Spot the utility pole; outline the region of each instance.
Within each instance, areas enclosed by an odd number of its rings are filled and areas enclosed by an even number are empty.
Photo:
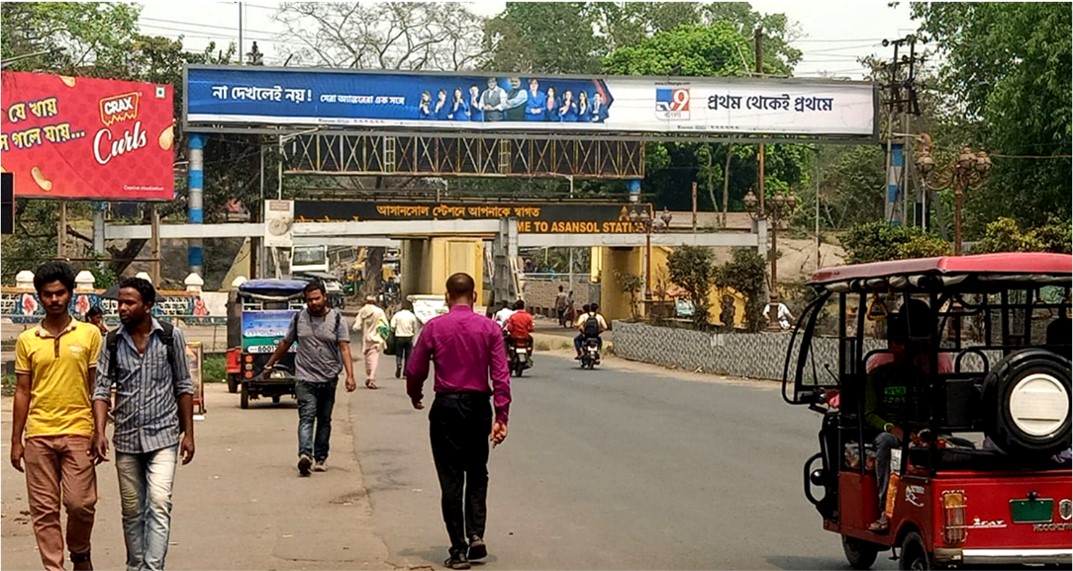
[[[757,188],[759,212],[764,213],[765,191],[765,145],[760,143],[758,149]],[[755,69],[757,77],[761,77],[763,73],[762,60],[762,29],[758,26],[754,33]]]
[[[884,47],[893,45],[894,49],[893,58],[889,64],[884,63],[881,68],[887,72],[887,81],[883,88],[887,91],[888,116],[887,121],[887,152],[886,163],[887,181],[885,215],[888,221],[893,224],[903,224],[908,216],[907,185],[908,181],[905,157],[908,142],[912,139],[908,136],[909,122],[909,114],[920,115],[915,82],[916,63],[923,63],[923,58],[918,58],[915,51],[916,36],[910,35],[902,39],[882,41]],[[902,142],[894,144],[894,117],[896,113],[901,114],[901,124]],[[899,55],[901,47],[909,46],[909,56]],[[901,71],[907,67],[908,72]]]
[[[240,61],[240,65],[244,65],[245,61],[244,43],[243,16],[243,2],[238,2],[239,17],[238,20],[238,54]]]

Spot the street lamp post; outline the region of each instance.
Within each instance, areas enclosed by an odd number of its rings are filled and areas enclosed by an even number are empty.
[[[924,145],[916,160],[916,166],[923,176],[924,185],[930,190],[939,190],[952,187],[955,195],[955,228],[954,255],[962,255],[962,215],[965,189],[974,190],[980,188],[986,180],[992,166],[991,158],[985,150],[974,151],[969,145],[963,146],[955,162],[945,168],[937,169],[931,153],[930,145]]]
[[[772,331],[780,330],[778,323],[777,282],[777,231],[781,221],[790,217],[796,209],[798,199],[792,194],[778,193],[765,203],[750,190],[744,198],[745,205],[754,220],[768,219],[771,238],[771,246],[769,254],[771,267],[770,272],[770,294],[768,314],[768,329]]]
[[[631,209],[629,213],[629,219],[633,222],[643,225],[646,237],[645,262],[644,298],[647,302],[651,300],[651,239],[653,231],[663,231],[669,229],[673,215],[665,208],[658,218],[653,218],[647,207],[640,209]]]

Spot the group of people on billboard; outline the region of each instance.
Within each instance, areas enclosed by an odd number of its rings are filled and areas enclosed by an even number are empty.
[[[464,92],[462,87],[455,87],[449,99],[447,89],[439,89],[434,100],[430,91],[423,91],[418,107],[419,119],[471,122],[497,122],[501,121],[522,122],[597,123],[603,123],[608,117],[607,103],[599,90],[594,89],[591,95],[584,89],[565,88],[560,93],[554,85],[542,90],[538,78],[529,78],[529,89],[523,89],[520,77],[511,77],[508,82],[510,89],[504,89],[495,78],[489,77],[484,92],[475,83],[469,87],[468,94]]]

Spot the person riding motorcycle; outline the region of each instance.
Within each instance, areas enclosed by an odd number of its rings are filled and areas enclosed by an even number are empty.
[[[531,333],[535,330],[532,315],[525,310],[525,302],[519,299],[514,306],[514,312],[508,317],[504,326],[506,337],[506,345],[508,352],[508,356],[511,347],[516,346],[517,341],[524,341],[527,346],[531,347],[533,342]]]
[[[599,305],[594,303],[583,307],[584,312],[578,319],[576,323],[576,327],[579,331],[579,335],[575,337],[574,343],[577,354],[576,359],[580,360],[582,356],[582,348],[586,340],[593,338],[597,340],[598,351],[602,351],[602,339],[601,334],[608,329],[605,319],[598,311]]]

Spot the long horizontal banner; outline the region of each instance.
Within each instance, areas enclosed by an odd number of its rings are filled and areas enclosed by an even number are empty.
[[[171,85],[6,71],[2,73],[0,155],[3,171],[13,174],[14,192],[17,197],[35,197],[131,200],[171,200],[174,195],[174,111]]]
[[[513,75],[456,75],[414,72],[400,73],[248,67],[187,66],[185,120],[194,125],[254,124],[259,125],[355,126],[389,128],[420,128],[465,131],[480,130],[613,133],[695,133],[857,136],[873,137],[876,127],[877,96],[873,83],[826,80],[708,78],[580,77]]]
[[[516,203],[466,204],[419,202],[393,203],[362,201],[294,201],[294,222],[322,222],[378,220],[406,220],[518,218],[518,233],[535,234],[626,234],[646,232],[644,224],[630,220],[632,212],[651,211],[650,204],[614,204]]]

